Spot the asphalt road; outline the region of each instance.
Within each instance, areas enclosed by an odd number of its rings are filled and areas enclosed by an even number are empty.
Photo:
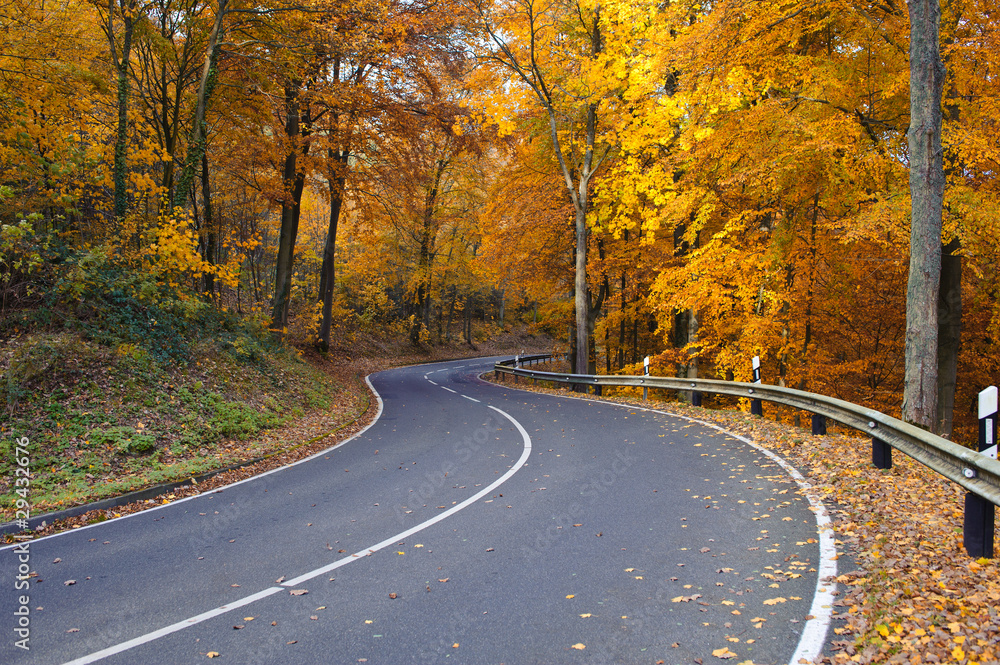
[[[822,648],[831,587],[817,580],[834,572],[828,535],[817,526],[818,513],[785,468],[747,443],[712,427],[653,412],[568,397],[540,395],[479,381],[492,359],[408,367],[371,376],[384,408],[374,424],[358,436],[312,459],[211,493],[31,543],[28,554],[1,550],[2,663],[80,663],[163,664],[203,662],[211,653],[229,663],[499,664],[744,662],[784,664]],[[29,651],[17,647],[18,609],[29,594]],[[33,573],[26,591],[15,590],[19,560],[27,557]]]

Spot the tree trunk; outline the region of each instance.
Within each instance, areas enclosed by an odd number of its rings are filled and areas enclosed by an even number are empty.
[[[619,324],[618,347],[618,368],[620,372],[623,368],[625,363],[626,335],[626,318],[625,316],[627,304],[627,271],[623,270],[621,274],[620,289],[620,309]],[[628,233],[626,229],[625,234],[625,240],[628,240]]]
[[[941,436],[950,437],[953,430],[953,419],[962,323],[962,295],[961,291],[962,271],[961,257],[957,254],[961,243],[955,238],[942,248],[942,259],[940,289],[938,307],[938,396],[937,431]]]
[[[202,196],[204,215],[204,231],[206,239],[203,259],[214,268],[217,262],[217,235],[215,231],[209,173],[209,168],[207,152],[202,153]],[[215,284],[214,273],[210,270],[204,273],[204,292],[214,297],[215,291]]]
[[[127,189],[128,185],[127,162],[127,129],[129,96],[130,88],[127,69],[127,61],[118,72],[117,93],[118,116],[115,146],[114,169],[114,218],[120,222],[124,220],[128,211],[128,198]],[[131,39],[131,24],[126,34],[125,39],[127,46]],[[123,54],[123,59],[128,57],[127,49]]]
[[[322,315],[320,328],[317,337],[317,347],[324,352],[329,350],[331,341],[332,319],[332,307],[335,290],[335,259],[336,239],[346,180],[342,170],[339,175],[328,177],[330,200],[330,207],[327,238],[325,242],[321,272],[319,297],[322,303]],[[335,158],[339,167],[346,170],[349,154],[346,150],[336,153],[333,149],[328,149],[328,158]]]
[[[451,296],[445,332],[445,341],[450,343],[451,335],[450,331],[453,319],[457,296],[457,289],[453,286],[451,289]]]
[[[423,225],[421,236],[418,264],[418,283],[416,295],[416,310],[410,330],[410,341],[413,346],[419,344],[422,327],[429,326],[431,274],[435,240],[434,222],[436,209],[437,197],[441,181],[450,161],[442,159],[437,161],[431,188],[426,192],[423,216]]]
[[[907,291],[907,321],[905,363],[905,380],[902,413],[903,420],[932,430],[937,422],[938,350],[938,301],[941,267],[941,236],[944,181],[941,139],[941,102],[945,70],[940,57],[939,34],[940,9],[939,0],[911,0],[908,4],[911,28],[910,59],[910,124],[908,134],[910,157],[911,226],[909,273]]]
[[[473,299],[471,295],[467,300],[463,311],[464,317],[464,328],[463,332],[467,343],[471,346],[473,345],[472,338],[472,321]]]
[[[303,134],[300,121],[299,82],[289,82],[286,86],[286,134],[290,141],[283,168],[282,175],[285,191],[282,203],[281,223],[275,273],[275,291],[273,300],[271,329],[279,339],[283,336],[288,320],[288,313],[291,295],[294,252],[301,208],[301,199],[305,178],[305,173],[297,168],[297,158],[300,148],[304,154],[308,151],[306,146],[298,146]]]
[[[207,131],[205,120],[208,102],[215,87],[217,79],[217,63],[224,16],[226,13],[229,0],[220,0],[206,50],[205,61],[199,86],[195,115],[192,125],[191,134],[184,166],[176,189],[174,193],[173,207],[182,207],[192,186],[196,169],[206,149]]]
[[[590,345],[590,308],[587,273],[587,245],[588,229],[586,225],[586,208],[582,206],[576,210],[575,226],[576,236],[574,296],[575,307],[576,333],[576,364],[574,371],[579,374],[587,374],[589,367]]]
[[[128,212],[128,110],[130,98],[130,83],[129,76],[130,60],[136,17],[136,4],[134,0],[121,0],[119,7],[122,20],[121,41],[121,52],[119,57],[116,33],[114,26],[115,0],[109,0],[107,22],[102,27],[108,40],[111,58],[117,77],[117,118],[113,172],[114,192],[114,218],[119,223],[123,222]],[[136,241],[140,230],[136,228]]]

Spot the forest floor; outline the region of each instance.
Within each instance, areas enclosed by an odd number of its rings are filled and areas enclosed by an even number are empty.
[[[1000,573],[997,558],[972,560],[965,552],[962,539],[965,491],[913,460],[895,451],[892,469],[878,470],[871,464],[871,441],[850,429],[829,427],[827,435],[814,437],[809,430],[794,426],[790,409],[779,411],[765,404],[765,418],[755,417],[728,404],[725,408],[704,408],[654,398],[643,402],[637,389],[625,389],[596,398],[653,409],[711,423],[744,437],[784,458],[804,475],[830,513],[837,546],[849,570],[837,576],[838,589],[832,633],[832,646],[821,663],[945,663],[995,665],[1000,661]],[[523,381],[519,388],[566,395],[566,389],[534,387]],[[1000,545],[1000,529],[993,540]]]
[[[206,479],[112,509],[93,511],[34,529],[36,537],[126,514],[240,480],[294,462],[347,439],[371,421],[376,411],[363,377],[389,367],[466,357],[550,350],[551,340],[523,328],[502,332],[473,346],[463,343],[416,347],[371,335],[355,334],[343,347],[321,355],[310,346],[258,355],[251,360],[220,350],[214,339],[195,346],[187,364],[160,363],[132,348],[108,348],[71,333],[28,334],[7,341],[0,355],[0,383],[19,382],[18,398],[0,409],[0,523],[15,519],[17,507],[15,447],[26,448],[31,477],[28,495],[32,517],[224,470]]]

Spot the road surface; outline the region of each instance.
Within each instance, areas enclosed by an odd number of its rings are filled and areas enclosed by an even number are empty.
[[[381,413],[367,431],[314,458],[211,493],[30,543],[28,553],[0,550],[5,639],[0,649],[2,663],[199,663],[210,657],[233,663],[499,664],[744,662],[788,663],[823,647],[831,587],[817,581],[834,572],[828,535],[816,523],[824,518],[784,467],[747,443],[712,427],[655,412],[580,399],[537,394],[482,382],[477,376],[492,367],[492,359],[424,365],[382,372],[369,379],[381,399]],[[21,595],[29,595],[28,652],[17,645]],[[34,571],[26,590],[14,590],[20,558]]]

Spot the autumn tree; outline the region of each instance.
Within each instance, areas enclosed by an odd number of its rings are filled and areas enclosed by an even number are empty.
[[[146,5],[136,0],[109,0],[102,14],[101,28],[107,40],[109,51],[109,59],[113,67],[116,78],[116,96],[117,119],[114,148],[114,205],[113,212],[114,218],[120,222],[124,221],[128,210],[128,132],[129,106],[131,94],[131,59],[136,28],[145,18]]]
[[[479,56],[485,64],[498,69],[498,82],[512,77],[511,85],[524,86],[544,114],[549,139],[567,194],[573,205],[575,237],[574,241],[575,372],[586,373],[589,367],[594,308],[587,272],[591,181],[611,152],[613,146],[605,140],[598,126],[601,101],[612,82],[598,74],[605,41],[602,4],[595,2],[562,2],[558,0],[515,0],[511,2],[477,1],[475,5],[481,27],[491,42],[492,50]]]

